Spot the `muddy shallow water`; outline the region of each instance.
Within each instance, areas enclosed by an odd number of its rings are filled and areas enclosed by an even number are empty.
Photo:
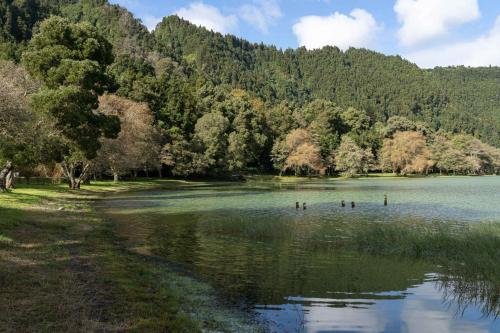
[[[284,183],[259,181],[243,183],[195,183],[171,182],[162,189],[113,195],[100,203],[100,209],[115,221],[119,232],[135,250],[158,255],[183,266],[195,275],[215,286],[230,302],[247,305],[268,328],[278,332],[500,332],[500,320],[486,310],[480,298],[467,298],[474,284],[453,284],[438,268],[428,262],[399,258],[374,256],[343,250],[337,246],[365,223],[397,223],[446,222],[460,229],[470,223],[491,222],[500,224],[500,177],[458,177],[452,178],[330,180],[316,180]],[[388,194],[389,206],[383,206],[384,194]],[[340,200],[345,200],[348,207],[341,207]],[[301,209],[294,208],[297,201],[301,203]],[[307,210],[302,209],[302,202],[307,202]],[[350,201],[355,201],[357,207],[351,208]]]

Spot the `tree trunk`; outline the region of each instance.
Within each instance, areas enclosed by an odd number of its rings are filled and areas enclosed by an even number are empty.
[[[9,174],[13,171],[13,167],[11,162],[7,162],[3,169],[0,172],[0,191],[3,192],[7,190],[8,189],[7,178]]]
[[[164,178],[163,177],[162,172],[162,166],[159,166],[158,169],[158,174],[160,179]]]
[[[119,181],[119,177],[118,173],[114,172],[113,175],[113,177],[114,183],[118,183]]]
[[[74,170],[73,166],[68,166],[66,162],[65,161],[61,163],[61,167],[66,178],[67,179],[69,188],[72,189],[75,187],[75,183]]]
[[[61,165],[64,173],[68,181],[69,188],[74,190],[75,189],[80,189],[83,182],[84,184],[86,180],[90,169],[90,163],[85,163],[79,177],[76,177],[75,173],[76,165],[74,164],[69,165],[65,162],[64,161]]]
[[[77,179],[77,189],[80,189],[81,185],[84,184],[88,184],[87,179],[88,181],[88,177],[90,170],[90,163],[85,163],[81,173]]]
[[[9,190],[14,188],[14,171],[12,170],[10,170],[7,174],[5,178],[5,187],[8,191]]]

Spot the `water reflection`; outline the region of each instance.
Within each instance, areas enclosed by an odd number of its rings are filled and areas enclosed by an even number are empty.
[[[272,330],[282,332],[500,332],[499,309],[499,281],[481,281],[459,267],[453,270],[436,267],[426,262],[399,258],[374,256],[346,251],[342,246],[363,223],[407,221],[413,219],[429,221],[443,219],[460,227],[464,221],[496,221],[498,208],[485,196],[475,205],[469,204],[476,185],[488,193],[488,186],[481,180],[475,185],[468,178],[465,185],[457,181],[447,186],[463,192],[452,202],[442,198],[443,186],[430,185],[425,181],[421,183],[370,183],[333,185],[318,183],[284,186],[278,190],[260,185],[256,186],[226,184],[147,192],[112,198],[105,203],[107,212],[116,222],[120,234],[127,238],[132,249],[147,246],[151,253],[182,265],[218,288],[229,301],[249,305]],[[361,197],[359,208],[343,210],[334,203],[349,196]],[[289,208],[298,198],[305,195],[302,191],[307,191],[309,209],[305,212]],[[387,209],[377,202],[383,193],[392,193],[391,204]],[[490,198],[498,195],[493,192],[486,195]]]
[[[475,308],[479,309],[485,319],[489,317],[498,319],[500,316],[500,282],[493,277],[492,280],[479,279],[463,269],[456,270],[447,274],[441,274],[438,281],[439,290],[442,292],[444,301],[451,307],[456,309],[456,315],[462,315],[470,308]]]
[[[487,320],[478,312],[474,309],[462,311],[460,316],[456,316],[456,312],[460,306],[458,303],[444,303],[433,273],[428,275],[421,284],[409,288],[403,293],[395,293],[354,294],[349,298],[323,298],[287,297],[281,305],[256,305],[256,310],[264,321],[268,323],[272,331],[281,332],[415,332],[434,332],[438,333],[457,332],[496,332],[500,326],[493,321]]]

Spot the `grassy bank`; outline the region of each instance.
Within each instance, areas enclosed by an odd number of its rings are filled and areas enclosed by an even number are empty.
[[[423,223],[406,224],[402,223],[384,224],[379,223],[366,226],[355,233],[352,240],[357,250],[379,255],[396,255],[421,259],[428,259],[442,265],[463,267],[477,274],[483,274],[486,279],[500,280],[500,231],[500,223],[488,223],[470,224],[457,226],[443,223],[435,223],[431,224]]]
[[[162,261],[128,252],[122,245],[122,240],[116,237],[111,223],[102,219],[93,208],[92,203],[107,192],[130,190],[158,186],[160,182],[137,182],[128,184],[97,183],[77,192],[69,191],[63,186],[41,186],[21,187],[10,193],[0,195],[0,293],[2,297],[0,304],[0,332],[76,332],[80,331],[185,332],[207,331],[228,332],[251,332],[260,330],[245,313],[224,306],[220,303],[214,290],[207,285],[174,270]]]

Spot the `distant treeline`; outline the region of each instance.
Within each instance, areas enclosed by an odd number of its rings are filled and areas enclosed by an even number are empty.
[[[79,187],[76,175],[120,175],[153,170],[178,176],[236,174],[248,172],[275,172],[301,175],[342,173],[350,175],[388,169],[403,174],[438,172],[465,174],[497,173],[499,169],[500,123],[500,68],[442,68],[423,70],[399,57],[390,57],[363,49],[353,49],[343,52],[333,46],[319,50],[283,50],[208,31],[174,16],[166,17],[152,34],[126,10],[105,0],[15,1],[0,2],[0,57],[5,59],[0,65],[0,159],[3,164],[9,161],[25,174],[43,171],[54,174],[59,170]]]

